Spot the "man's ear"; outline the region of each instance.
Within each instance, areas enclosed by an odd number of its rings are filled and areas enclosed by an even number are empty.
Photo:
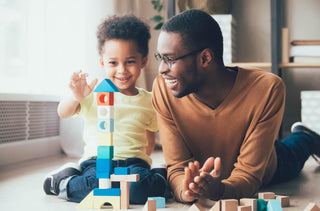
[[[104,62],[102,57],[99,57],[99,62],[102,68],[104,68]]]
[[[142,67],[140,68],[144,68],[146,65],[148,61],[148,56],[145,56],[142,60]]]
[[[202,65],[206,66],[214,61],[214,55],[213,51],[209,48],[204,49],[201,53],[201,65]]]

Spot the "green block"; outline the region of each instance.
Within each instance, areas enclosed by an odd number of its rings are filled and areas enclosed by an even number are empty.
[[[97,157],[100,159],[113,159],[114,155],[114,146],[98,146],[97,149]]]
[[[267,209],[266,210],[267,206],[267,202],[265,200],[261,199],[257,199],[257,211],[266,211]]]

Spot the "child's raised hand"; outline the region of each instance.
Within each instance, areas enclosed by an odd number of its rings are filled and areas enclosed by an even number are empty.
[[[69,84],[69,88],[71,89],[74,96],[79,102],[81,101],[90,94],[93,90],[98,81],[98,79],[94,79],[90,84],[88,84],[86,78],[87,80],[88,74],[86,73],[82,73],[81,69],[80,71],[76,72],[74,72],[72,76]]]

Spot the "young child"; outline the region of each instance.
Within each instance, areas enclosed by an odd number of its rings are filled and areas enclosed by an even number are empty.
[[[113,82],[121,93],[115,93],[114,112],[115,126],[113,140],[114,150],[113,167],[123,166],[128,167],[130,174],[139,174],[140,178],[139,182],[134,182],[130,184],[130,203],[137,204],[144,204],[149,196],[164,196],[166,189],[166,169],[149,169],[152,162],[150,156],[155,144],[155,138],[154,133],[157,129],[156,115],[151,104],[151,94],[143,89],[136,87],[136,81],[140,75],[141,69],[145,67],[148,59],[148,42],[150,38],[149,27],[143,22],[134,16],[127,15],[121,17],[117,16],[113,16],[105,20],[99,25],[97,34],[98,42],[98,48],[100,57],[99,61],[105,72],[105,76]],[[77,114],[84,117],[86,121],[84,132],[84,139],[86,143],[83,156],[80,161],[80,166],[70,163],[66,164],[59,169],[50,173],[45,179],[43,186],[46,194],[54,194],[61,198],[75,202],[81,202],[84,197],[94,189],[98,187],[98,181],[96,178],[96,164],[98,140],[97,113],[96,96],[92,93],[97,83],[97,78],[88,84],[86,80],[88,74],[80,72],[73,73],[69,86],[73,94],[72,98],[61,101],[58,107],[58,113],[61,118],[67,118]]]

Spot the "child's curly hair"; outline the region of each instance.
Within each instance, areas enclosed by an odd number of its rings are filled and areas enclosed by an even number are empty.
[[[137,44],[138,48],[138,52],[144,57],[148,55],[148,43],[151,36],[149,29],[150,27],[144,22],[133,15],[129,15],[119,16],[114,15],[104,20],[98,27],[97,35],[98,43],[98,47],[99,55],[102,55],[104,50],[103,47],[105,41],[113,39],[132,40]]]

